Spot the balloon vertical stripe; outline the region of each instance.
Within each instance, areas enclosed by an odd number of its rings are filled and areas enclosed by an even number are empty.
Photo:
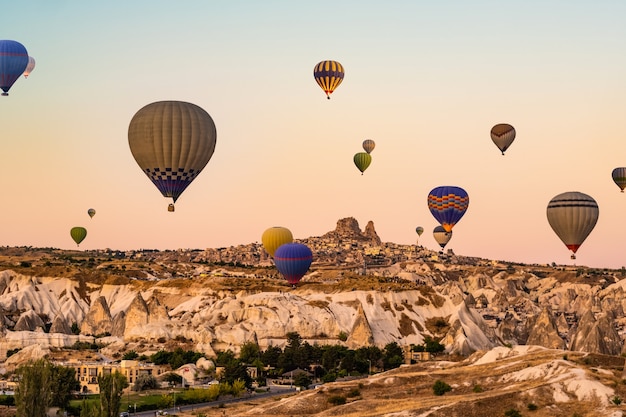
[[[556,196],[549,202],[546,213],[549,224],[557,235],[566,246],[569,249],[575,254],[596,225],[599,215],[599,208],[597,203],[591,196],[578,192],[566,192]]]

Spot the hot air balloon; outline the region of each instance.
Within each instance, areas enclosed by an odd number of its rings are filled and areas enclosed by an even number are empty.
[[[29,56],[29,60],[26,68],[23,74],[26,79],[34,69],[36,64],[35,59],[31,56]]]
[[[91,208],[89,209],[88,210],[88,215],[91,217],[89,218],[93,218],[96,213],[95,209]]]
[[[419,235],[417,236],[422,236],[420,235],[424,232],[424,228],[420,226],[418,226],[417,228],[416,226],[416,230],[415,228],[417,234]]]
[[[503,155],[515,139],[516,133],[514,127],[508,124],[498,124],[493,126],[490,133],[492,140],[495,144],[501,151]]]
[[[435,218],[447,232],[450,232],[454,226],[464,215],[469,205],[469,197],[465,190],[459,187],[453,186],[441,186],[433,189],[429,194],[427,199],[429,208],[432,214]]]
[[[620,189],[623,194],[625,187],[626,189],[626,167],[617,167],[619,168],[615,168],[612,172],[612,177],[614,181]]]
[[[216,141],[216,127],[210,115],[197,105],[179,101],[161,101],[146,105],[134,115],[129,125],[128,136],[130,149],[136,161],[142,170],[166,198],[172,198],[174,203],[208,163],[214,152]],[[171,203],[167,211],[174,211],[174,207]]]
[[[87,230],[83,227],[74,227],[70,230],[70,234],[72,238],[78,246],[85,238],[87,234]]]
[[[375,147],[375,143],[374,141],[370,139],[367,139],[363,141],[362,146],[365,151],[369,154],[373,151]]]
[[[599,214],[599,209],[596,201],[588,195],[578,192],[565,192],[554,197],[549,203],[547,207],[547,216],[549,224],[557,235],[563,242],[573,253],[571,258],[576,259],[576,252],[595,226],[597,222]]]
[[[280,246],[274,253],[274,261],[278,270],[289,283],[295,286],[306,273],[311,265],[313,256],[311,251],[306,245],[299,243],[288,243]]]
[[[361,174],[368,168],[371,163],[372,159],[371,155],[365,152],[360,152],[356,154],[355,154],[353,158],[354,163],[359,170],[360,170]]]
[[[25,47],[19,42],[11,40],[0,40],[0,87],[3,91],[2,96],[8,96],[8,91],[19,77],[24,73],[29,61],[28,53]]]
[[[328,99],[330,99],[330,95],[341,83],[344,77],[344,68],[338,61],[326,60],[318,63],[314,68],[314,76],[317,83],[326,94]]]
[[[436,226],[433,231],[433,235],[438,244],[441,246],[442,250],[443,250],[452,237],[452,231],[447,231],[441,226]]]
[[[263,233],[262,236],[262,243],[264,248],[271,257],[274,257],[274,253],[280,246],[284,244],[293,242],[293,237],[291,231],[284,227],[277,226],[266,229]]]

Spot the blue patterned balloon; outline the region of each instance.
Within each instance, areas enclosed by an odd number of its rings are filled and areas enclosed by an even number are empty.
[[[428,206],[432,214],[441,225],[446,232],[450,232],[454,226],[464,215],[469,205],[469,197],[466,191],[459,187],[453,186],[441,186],[433,189],[428,196]]]
[[[2,95],[7,96],[9,90],[18,78],[24,73],[29,61],[28,53],[25,47],[19,42],[11,40],[0,40],[0,87],[3,91]]]
[[[311,251],[306,245],[299,243],[288,243],[280,246],[274,253],[274,261],[278,270],[289,283],[293,285],[297,284],[300,280],[307,272],[312,262],[313,256]]]

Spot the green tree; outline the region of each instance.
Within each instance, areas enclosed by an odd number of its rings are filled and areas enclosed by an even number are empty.
[[[275,346],[270,346],[261,354],[261,359],[264,364],[274,367],[278,367],[278,360],[282,352],[282,348]]]
[[[133,391],[143,391],[149,389],[155,389],[159,387],[158,381],[155,377],[151,375],[144,374],[138,376],[135,381],[132,387]]]
[[[404,361],[403,352],[401,347],[395,342],[391,342],[385,346],[383,353],[383,366],[385,370],[396,368],[400,366]]]
[[[19,381],[15,394],[15,401],[17,409],[17,415],[32,417],[45,417],[48,409],[52,402],[52,395],[50,387],[52,382],[53,376],[52,366],[50,362],[44,359],[40,359],[34,362],[30,362],[17,368],[16,373],[18,375]]]
[[[139,355],[136,351],[132,350],[125,352],[122,358],[124,360],[134,360],[138,358],[139,356]]]
[[[51,405],[59,407],[66,410],[71,400],[72,391],[76,391],[80,389],[80,385],[76,378],[76,373],[74,368],[61,366],[52,365],[52,379],[50,385],[50,389],[52,397]]]
[[[436,395],[441,396],[448,392],[452,390],[451,386],[443,381],[439,380],[437,380],[433,385],[433,393]]]
[[[95,401],[87,401],[83,398],[80,409],[80,417],[100,417],[100,411],[98,405]]]
[[[115,373],[98,376],[98,382],[100,393],[100,405],[101,417],[117,417],[119,414],[123,390],[128,387],[128,382],[125,376],[116,371]]]
[[[240,350],[239,359],[243,362],[247,364],[253,363],[256,359],[260,358],[260,351],[259,347],[256,343],[252,342],[247,342],[242,345]]]
[[[298,387],[306,388],[310,385],[311,385],[312,381],[311,377],[304,372],[299,372],[294,378],[294,385]]]
[[[231,386],[238,380],[243,380],[246,388],[251,389],[253,380],[248,373],[246,365],[241,362],[237,360],[235,360],[225,365],[224,370],[220,379],[220,383],[228,384]]]

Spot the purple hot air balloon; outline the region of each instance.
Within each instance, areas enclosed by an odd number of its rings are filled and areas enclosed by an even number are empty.
[[[9,90],[18,78],[24,73],[29,61],[28,53],[25,47],[19,42],[11,40],[0,40],[0,87],[3,91],[2,95],[7,96]]]
[[[441,225],[446,232],[450,232],[454,226],[463,216],[469,205],[469,197],[466,191],[459,187],[453,186],[441,186],[433,189],[428,196],[428,206],[432,214]]]
[[[274,253],[274,261],[278,270],[289,283],[295,286],[306,273],[311,265],[313,257],[311,250],[306,245],[299,243],[287,243],[280,246]]]

